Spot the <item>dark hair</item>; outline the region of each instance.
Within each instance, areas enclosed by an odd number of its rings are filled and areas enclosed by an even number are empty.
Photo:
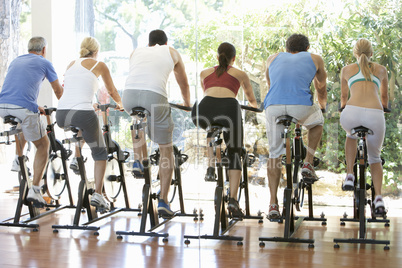
[[[157,44],[161,45],[165,45],[166,44],[168,39],[167,36],[163,30],[161,30],[157,29],[150,32],[149,37],[149,46],[153,46]]]
[[[227,69],[231,60],[236,56],[236,51],[235,47],[231,44],[227,42],[221,43],[218,49],[218,57],[219,65],[216,70],[216,73],[218,77],[224,73]]]
[[[308,38],[304,35],[300,34],[293,34],[287,39],[286,44],[286,51],[289,52],[298,52],[307,51],[309,44],[310,46]]]

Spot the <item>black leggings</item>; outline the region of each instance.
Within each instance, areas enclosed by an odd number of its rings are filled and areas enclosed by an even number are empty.
[[[202,99],[199,105],[194,105],[192,112],[192,119],[195,125],[198,118],[196,118],[197,112],[197,107],[199,110],[199,126],[204,129],[206,129],[212,125],[218,125],[229,129],[229,132],[223,132],[223,136],[228,150],[229,165],[229,169],[242,170],[241,157],[241,152],[243,145],[243,126],[240,106],[235,98],[218,98],[207,96]],[[212,133],[208,133],[208,139]]]

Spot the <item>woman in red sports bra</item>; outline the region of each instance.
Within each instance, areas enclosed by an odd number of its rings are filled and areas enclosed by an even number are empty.
[[[231,43],[224,42],[218,48],[218,57],[219,65],[214,67],[203,70],[200,74],[201,81],[201,85],[204,91],[204,97],[198,106],[194,105],[192,116],[194,122],[196,125],[197,106],[198,108],[199,124],[201,128],[205,129],[212,124],[219,125],[229,129],[228,133],[224,133],[224,139],[228,150],[230,195],[228,208],[234,217],[242,217],[243,215],[237,200],[237,194],[241,177],[241,171],[242,167],[240,155],[243,145],[243,129],[241,111],[240,106],[236,98],[238,91],[241,86],[251,106],[257,108],[257,104],[250,81],[246,73],[232,66],[235,60],[236,52],[235,48]],[[212,148],[208,149],[208,167],[205,179],[206,181],[215,180],[215,160],[213,154]],[[208,145],[211,137],[207,137]]]

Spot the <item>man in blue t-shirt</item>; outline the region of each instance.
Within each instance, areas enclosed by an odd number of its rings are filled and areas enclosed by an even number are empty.
[[[266,116],[267,135],[269,148],[268,172],[268,178],[270,190],[270,203],[268,217],[269,219],[280,218],[277,194],[282,168],[281,159],[281,155],[285,153],[285,150],[281,136],[284,126],[275,122],[276,118],[283,115],[288,115],[294,118],[308,130],[308,139],[307,154],[302,169],[302,175],[317,180],[313,165],[314,154],[321,138],[324,120],[321,109],[325,109],[327,100],[326,81],[327,76],[322,57],[308,52],[309,46],[309,42],[306,36],[299,34],[293,34],[286,40],[286,52],[277,53],[271,56],[267,60],[267,65],[266,76],[269,89],[264,101],[264,105]],[[313,80],[318,99],[318,105],[313,103],[313,97],[310,87]]]
[[[44,125],[40,119],[40,114],[44,113],[43,107],[39,107],[37,103],[40,87],[44,79],[47,78],[51,85],[58,100],[63,93],[63,88],[60,84],[52,63],[45,59],[46,53],[46,40],[42,37],[32,37],[28,44],[28,54],[22,55],[13,60],[10,65],[3,85],[0,94],[0,117],[4,117],[8,115],[14,116],[21,120],[20,124],[24,138],[21,145],[22,149],[27,141],[31,141],[35,145],[37,150],[35,156],[33,170],[33,186],[28,190],[27,200],[37,207],[43,207],[46,203],[42,196],[39,184],[44,172],[45,167],[48,160],[49,143]]]

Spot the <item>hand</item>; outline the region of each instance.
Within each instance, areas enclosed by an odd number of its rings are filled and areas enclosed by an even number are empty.
[[[124,111],[124,108],[122,103],[116,103],[116,105],[115,110]]]
[[[38,106],[38,109],[41,115],[44,115],[45,113],[44,107]]]
[[[97,111],[99,110],[99,104],[98,103],[94,103],[93,106],[94,110]]]

